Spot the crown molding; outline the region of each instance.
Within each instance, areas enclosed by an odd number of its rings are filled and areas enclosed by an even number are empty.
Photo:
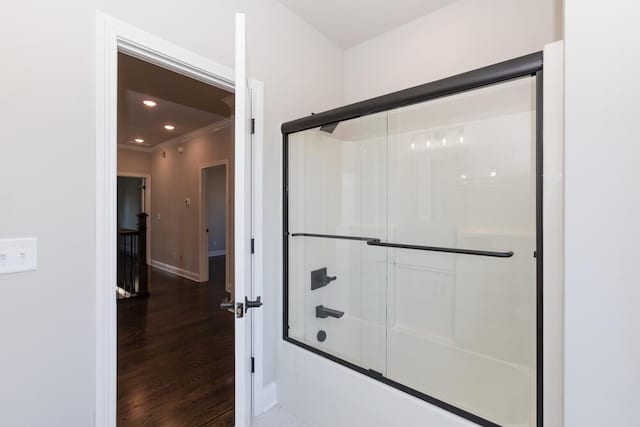
[[[153,146],[145,146],[130,144],[118,144],[118,149],[150,153],[160,151],[174,145],[188,142],[189,140],[212,133],[216,132],[230,126],[231,122],[231,118],[225,118],[214,123],[168,140]]]
[[[187,142],[192,139],[215,132],[230,126],[231,122],[230,118],[226,118],[207,126],[200,128],[188,133],[168,140],[153,146],[149,148],[149,152],[156,152],[166,148],[170,146],[178,144]]]
[[[147,153],[151,152],[151,147],[149,146],[145,147],[145,146],[130,144],[132,143],[126,143],[124,144],[118,144],[117,147],[118,150],[132,151],[139,152],[143,152]]]

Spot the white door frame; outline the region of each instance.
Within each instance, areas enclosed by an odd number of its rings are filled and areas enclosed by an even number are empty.
[[[145,212],[148,216],[147,223],[147,240],[146,244],[147,248],[147,265],[151,265],[151,235],[152,231],[151,226],[151,175],[143,173],[123,172],[118,172],[116,177],[124,177],[141,178],[145,180],[145,189],[144,193],[145,201],[144,199]]]
[[[116,256],[117,146],[117,53],[121,52],[198,80],[233,92],[235,75],[233,70],[123,22],[101,12],[97,12],[96,17],[96,278],[95,301],[96,364],[95,427],[116,427],[117,335],[115,286],[117,261]],[[252,386],[254,409],[257,402],[263,402],[262,345],[254,345],[253,350],[257,363]],[[254,267],[253,295],[262,295],[262,267],[262,251],[256,251],[253,257]],[[257,101],[254,117],[257,124],[263,123],[262,108],[262,83],[252,78],[250,82]],[[260,332],[252,334],[255,344],[257,336],[262,344],[262,310],[256,310],[253,322],[254,330]],[[259,221],[258,230],[262,230],[262,204],[253,207],[255,221]],[[254,158],[254,171],[262,171],[262,156]],[[256,146],[262,146],[262,132],[256,132],[255,139]],[[261,180],[257,180],[254,195],[262,195]]]
[[[199,274],[201,283],[209,280],[208,252],[208,239],[205,239],[205,230],[208,226],[207,221],[208,216],[206,191],[206,184],[204,178],[205,169],[224,166],[225,170],[225,244],[226,251],[225,260],[225,290],[230,286],[229,280],[230,276],[230,258],[229,243],[232,242],[232,234],[229,226],[229,222],[230,207],[233,203],[233,199],[230,200],[229,183],[229,159],[220,160],[199,165],[199,224],[198,228],[199,232]]]

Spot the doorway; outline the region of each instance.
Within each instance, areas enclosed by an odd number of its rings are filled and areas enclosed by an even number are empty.
[[[117,194],[118,255],[117,262],[117,423],[119,427],[169,424],[234,426],[234,313],[219,308],[220,303],[233,295],[232,269],[233,257],[227,256],[226,249],[234,247],[228,212],[229,185],[233,185],[233,178],[228,179],[229,170],[233,174],[234,141],[231,126],[234,93],[191,78],[127,54],[120,52],[118,56]],[[206,247],[204,269],[201,263],[202,225],[211,231],[211,239],[204,238]],[[147,178],[154,181],[154,187],[147,192]],[[148,235],[151,247],[145,251]]]
[[[117,205],[117,225],[119,229],[135,229],[137,222],[137,215],[141,212],[145,212],[145,199],[146,185],[144,177],[140,177],[124,176],[120,175],[117,179],[117,192],[118,196]]]
[[[117,176],[117,213],[116,217],[118,234],[116,294],[118,300],[139,297],[148,295],[148,275],[146,268],[150,261],[150,231],[147,226],[147,218],[150,206],[150,194],[148,190],[150,186],[150,176],[138,174],[123,174]],[[144,256],[144,260],[139,258]]]
[[[96,403],[95,426],[113,427],[116,423],[117,349],[116,301],[113,296],[117,247],[116,210],[117,193],[116,188],[118,139],[117,130],[118,64],[119,54],[123,53],[209,85],[234,93],[236,104],[229,128],[234,132],[235,145],[233,155],[237,161],[232,174],[237,185],[234,191],[234,269],[237,273],[234,278],[236,314],[234,321],[235,385],[235,426],[242,427],[251,425],[251,417],[261,413],[275,403],[275,389],[264,386],[263,351],[262,334],[252,331],[262,331],[263,316],[258,297],[262,294],[262,172],[263,116],[263,83],[247,76],[246,69],[245,19],[243,14],[236,14],[235,70],[194,53],[98,11],[96,22],[97,33],[96,82],[96,267]],[[197,195],[180,200],[186,204],[198,199]],[[242,310],[247,300],[251,302],[250,311]],[[135,148],[128,153],[135,157]],[[197,204],[192,211],[199,212]],[[158,216],[152,212],[150,218]]]
[[[225,161],[206,163],[200,166],[200,204],[201,208],[200,217],[200,254],[201,276],[204,280],[208,280],[213,272],[211,265],[224,265],[225,271],[224,279],[226,296],[229,301],[233,300],[234,293],[233,284],[233,255],[234,249],[233,216],[234,212],[233,205],[233,188],[230,188],[230,184],[233,180],[229,180],[229,162]]]

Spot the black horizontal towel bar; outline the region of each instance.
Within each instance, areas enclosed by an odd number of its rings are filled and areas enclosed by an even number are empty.
[[[379,240],[379,239],[367,237],[352,236],[336,235],[323,234],[305,233],[294,233],[290,235],[293,237],[310,237],[323,238],[336,239],[347,240],[364,241],[366,242],[375,240]]]
[[[373,246],[427,251],[449,253],[482,256],[504,258],[508,258],[514,255],[513,251],[500,252],[479,250],[451,248],[408,244],[382,242],[379,238],[374,238],[354,236],[335,235],[308,233],[294,233],[290,236],[295,237],[299,236],[304,237],[308,237],[325,238],[345,240],[364,241],[368,245]]]
[[[460,254],[483,256],[506,258],[511,257],[515,254],[511,251],[503,252],[487,251],[479,250],[463,249],[440,247],[417,245],[382,242],[378,240],[370,240],[365,243],[371,246],[375,246],[395,248],[440,252]]]

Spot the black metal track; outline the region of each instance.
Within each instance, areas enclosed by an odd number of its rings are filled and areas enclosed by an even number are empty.
[[[383,242],[377,238],[354,236],[337,235],[308,233],[292,233],[291,237],[310,237],[334,239],[344,240],[363,241],[368,245],[373,246],[395,248],[413,250],[417,250],[448,253],[470,255],[493,257],[504,258],[508,258],[514,255],[513,251],[500,252],[480,250],[453,248],[419,245]]]
[[[281,128],[283,134],[287,134],[313,128],[346,120],[430,100],[528,75],[533,75],[542,68],[543,60],[542,52],[538,52],[443,79],[355,103],[284,123]]]
[[[543,191],[543,127],[544,123],[543,118],[543,70],[541,69],[536,74],[536,327],[537,331],[536,336],[536,363],[537,381],[536,385],[537,423],[537,427],[543,427],[543,354],[543,319],[544,315],[543,306]]]

